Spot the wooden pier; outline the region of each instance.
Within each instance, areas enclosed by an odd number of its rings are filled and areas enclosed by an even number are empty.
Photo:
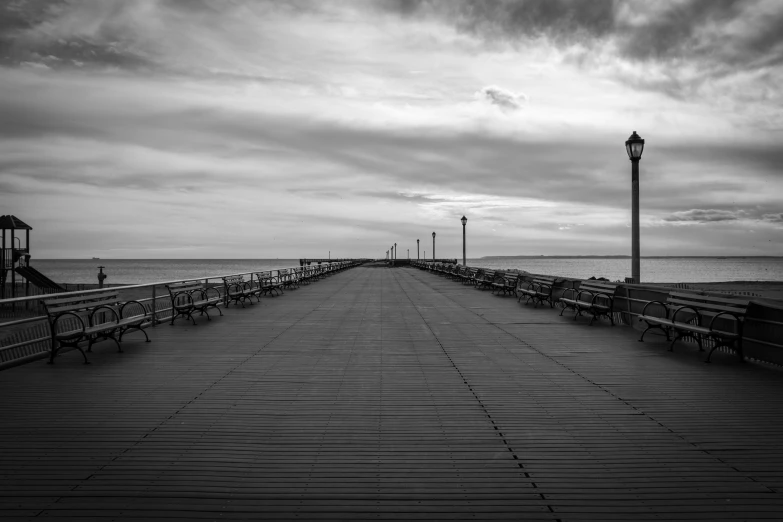
[[[783,371],[737,362],[734,356],[717,354],[711,365],[687,345],[670,354],[662,342],[637,343],[635,330],[562,318],[551,308],[534,308],[415,269],[365,266],[351,270],[245,308],[228,307],[224,317],[150,329],[151,344],[131,333],[119,355],[111,343],[99,343],[86,367],[78,353],[65,354],[51,367],[42,361],[0,372],[0,519],[5,520],[54,519],[127,520],[286,520],[598,520],[781,520],[783,510]]]

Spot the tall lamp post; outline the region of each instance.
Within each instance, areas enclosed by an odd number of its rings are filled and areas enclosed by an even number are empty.
[[[417,239],[417,260],[420,259],[419,252],[419,241],[421,240]]]
[[[394,247],[394,258],[396,261],[397,257],[397,245],[395,242]]]
[[[436,233],[434,232],[432,232],[433,244],[433,261],[435,261],[435,241]]]
[[[639,162],[641,158],[645,141],[634,131],[625,143],[627,153],[632,164],[632,277],[634,283],[640,283],[640,253],[639,210]]]
[[[463,266],[466,266],[466,243],[465,228],[467,220],[467,219],[464,215],[461,219],[462,224],[463,228]]]

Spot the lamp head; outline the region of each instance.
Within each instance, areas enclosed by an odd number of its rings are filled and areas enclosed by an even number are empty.
[[[461,217],[461,221],[463,225],[464,226],[465,226],[467,221],[467,218],[463,215],[462,219]]]
[[[630,160],[635,161],[640,160],[643,152],[645,140],[640,137],[634,130],[632,134],[629,138],[625,143],[626,147],[626,150]]]

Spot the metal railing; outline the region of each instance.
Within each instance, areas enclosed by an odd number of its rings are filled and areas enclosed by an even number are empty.
[[[44,294],[0,300],[0,317],[17,316],[12,320],[0,323],[0,369],[46,356],[51,348],[51,334],[47,315],[40,301]],[[235,276],[248,276],[251,280],[255,274],[268,273],[277,278],[294,276],[298,278],[323,276],[354,264],[353,262],[343,261],[320,265],[264,270],[190,278],[131,285],[111,286],[111,290],[118,292],[121,301],[135,300],[141,303],[150,317],[151,327],[171,318],[172,310],[167,285],[191,281],[203,282],[206,287],[216,287],[222,298],[225,298],[224,278]],[[67,296],[71,294],[87,295],[106,291],[108,287],[62,292],[57,296]]]

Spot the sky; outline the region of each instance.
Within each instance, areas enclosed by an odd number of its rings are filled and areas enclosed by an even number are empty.
[[[466,216],[467,256],[514,255],[631,255],[631,165],[623,144],[634,130],[646,141],[640,168],[641,255],[783,255],[783,1],[509,0],[4,0],[0,6],[0,214],[13,214],[32,226],[30,251],[34,258],[220,258],[383,257],[396,242],[398,258],[431,252],[434,231],[437,257],[462,257],[462,215]]]

